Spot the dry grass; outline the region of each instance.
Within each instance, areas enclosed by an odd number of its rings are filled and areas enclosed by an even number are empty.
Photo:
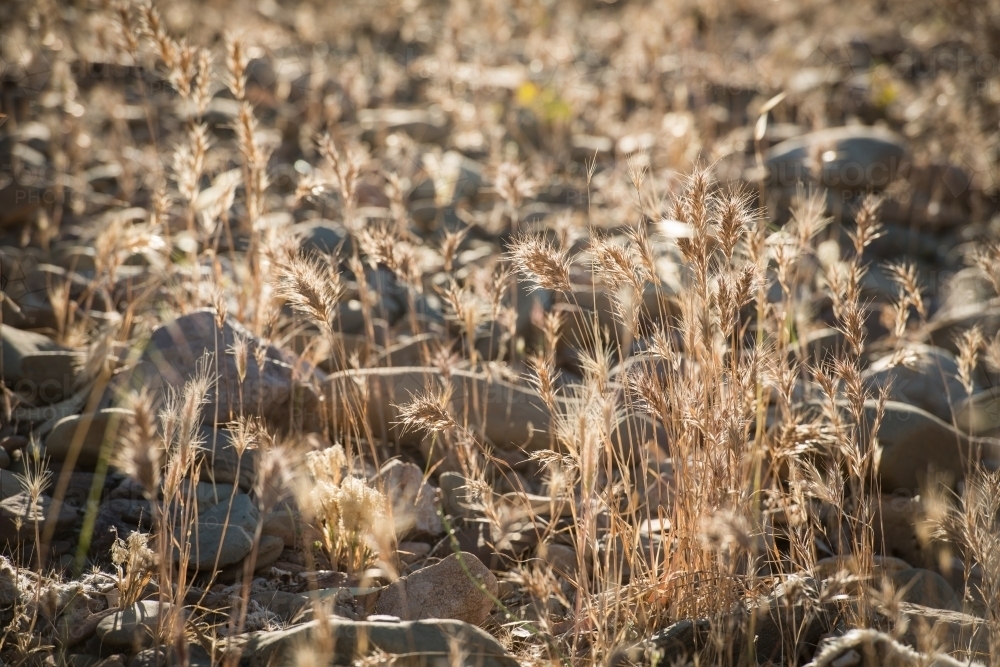
[[[9,123],[43,122],[58,128],[55,184],[79,182],[92,152],[121,167],[120,188],[109,196],[90,186],[62,197],[24,229],[25,242],[45,257],[67,245],[88,245],[90,261],[45,289],[60,342],[89,344],[72,413],[92,411],[132,364],[147,334],[181,314],[212,308],[220,332],[229,318],[247,326],[228,349],[206,349],[196,376],[162,396],[122,390],[115,400],[130,410],[114,448],[98,465],[84,532],[91,530],[107,471],[132,477],[149,509],[147,532],[119,536],[109,554],[77,553],[69,569],[48,561],[40,513],[0,566],[0,614],[12,614],[0,643],[4,665],[27,665],[61,644],[44,620],[42,593],[52,582],[79,578],[86,558],[113,579],[119,609],[151,597],[170,604],[157,632],[181,656],[196,643],[222,662],[226,642],[246,631],[278,627],[269,612],[252,599],[261,523],[236,588],[224,588],[220,564],[195,576],[200,505],[195,488],[214,443],[205,441],[203,421],[230,425],[238,473],[255,459],[254,503],[261,517],[292,505],[308,536],[293,547],[306,571],[339,570],[354,589],[386,583],[404,571],[389,489],[376,488],[375,471],[394,456],[418,462],[431,482],[445,472],[462,473],[466,508],[479,517],[497,552],[511,553],[528,532],[538,544],[506,561],[502,578],[514,593],[498,600],[488,629],[524,664],[601,665],[675,620],[710,619],[712,639],[702,662],[755,665],[754,602],[780,585],[814,617],[837,604],[846,628],[869,628],[899,616],[897,593],[880,581],[880,427],[891,387],[874,394],[864,375],[874,351],[903,363],[933,313],[925,266],[902,258],[874,271],[871,248],[882,237],[885,203],[899,204],[893,189],[834,207],[817,181],[785,208],[763,184],[725,177],[726,161],[750,157],[760,167],[769,119],[820,126],[841,124],[821,111],[826,85],[784,101],[762,91],[786,87],[795,68],[782,60],[799,30],[822,35],[833,11],[807,1],[778,9],[752,0],[734,5],[682,1],[593,9],[568,29],[536,3],[434,3],[340,8],[337,25],[316,24],[320,6],[212,2],[205,22],[178,17],[168,5],[123,2],[74,8],[12,3],[0,16],[14,37],[52,59],[51,99]],[[1000,564],[995,546],[1000,485],[996,473],[971,468],[961,497],[932,486],[924,491],[939,533],[980,576],[972,585],[987,609],[992,660],[1000,660]],[[486,201],[460,202],[440,148],[423,152],[407,132],[364,134],[359,111],[417,97],[448,110],[454,137],[481,135]],[[749,119],[722,133],[720,104],[688,109],[689,86],[715,81],[728,38],[772,31],[776,41],[757,56],[766,73],[750,107],[762,116],[751,136]],[[316,433],[289,430],[256,418],[265,406],[244,404],[242,382],[269,362],[265,342],[300,354],[294,372],[323,393]],[[958,124],[954,88],[972,85],[957,74],[931,91],[905,81],[879,84],[882,95],[932,105],[906,128],[922,157],[949,140],[959,156],[997,138],[981,123]],[[522,387],[548,419],[543,437],[524,442],[498,440],[508,409],[491,389],[503,381]],[[616,123],[615,136],[668,133],[673,139],[612,158],[572,158],[571,135]],[[985,363],[1000,366],[1000,342],[973,326],[956,338],[958,380],[971,396]],[[63,501],[79,443],[59,478],[28,448],[19,480],[32,507],[49,495]],[[462,67],[491,70],[522,51],[530,66],[553,76],[489,90]],[[573,79],[557,46],[590,43],[595,57],[619,62],[619,77]],[[233,357],[241,387],[234,415],[205,415],[225,379],[217,369]],[[324,249],[304,248],[294,221],[334,218],[343,237]],[[372,371],[417,365],[429,384],[411,395],[398,395]],[[89,60],[127,69],[127,82],[74,82],[68,64]],[[968,255],[998,294],[1000,246],[994,240]],[[893,287],[878,342],[870,284],[885,274]],[[806,579],[826,557],[841,556],[843,567],[815,596]],[[844,343],[818,359],[808,348],[808,336],[829,325]],[[404,34],[422,51],[403,66],[378,50]],[[294,74],[275,69],[273,86],[260,84],[267,58],[295,48]],[[893,9],[895,18],[933,26],[938,10],[919,3]],[[568,183],[578,199],[539,215],[553,182]],[[709,65],[685,65],[678,80],[663,79],[673,56],[712,54]],[[996,117],[984,96],[969,99],[964,118]],[[223,588],[233,601],[225,617],[206,602]],[[432,25],[448,29],[435,46],[415,39]],[[970,29],[969,43],[991,47],[992,32]],[[302,666],[333,650],[322,635]],[[406,365],[392,362],[395,345],[413,346]],[[496,42],[482,58],[468,59],[470,45]],[[5,393],[4,426],[20,408]],[[656,42],[681,43],[678,54],[659,53]],[[542,129],[517,124],[529,110]],[[923,125],[935,113],[942,117],[938,131]],[[454,534],[434,545],[458,549]],[[414,214],[429,198],[434,215]],[[4,576],[18,585],[8,602]],[[425,182],[434,195],[414,198]]]

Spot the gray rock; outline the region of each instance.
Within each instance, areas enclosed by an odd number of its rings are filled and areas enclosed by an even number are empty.
[[[467,488],[468,482],[464,476],[457,472],[444,472],[439,477],[439,482],[442,495],[442,503],[444,511],[452,517],[467,517],[473,513],[473,505],[471,492]]]
[[[403,132],[419,143],[436,143],[446,139],[450,130],[450,123],[446,114],[436,106],[428,109],[364,109],[358,111],[357,119],[362,131],[362,140],[374,145],[390,133]]]
[[[447,620],[401,622],[354,622],[332,617],[321,629],[317,620],[282,631],[262,633],[251,638],[243,648],[241,664],[251,667],[265,667],[276,664],[290,664],[295,658],[295,652],[305,646],[315,646],[319,650],[316,640],[319,636],[330,637],[335,655],[318,655],[318,664],[349,664],[376,651],[388,653],[391,663],[397,667],[428,667],[432,665],[464,664],[479,667],[517,667],[517,663],[494,638],[481,629],[459,621]]]
[[[9,498],[18,494],[24,491],[24,486],[20,479],[18,479],[17,473],[11,470],[0,470],[0,499]]]
[[[312,600],[319,600],[332,605],[332,612],[336,617],[349,620],[358,620],[359,613],[357,602],[348,588],[329,588],[310,591],[306,593],[294,593],[283,591],[266,591],[252,594],[251,599],[269,611],[285,621],[307,621],[312,619]]]
[[[434,536],[444,531],[436,505],[436,490],[424,481],[422,471],[416,464],[393,460],[386,464],[379,473],[380,483],[393,508],[393,518],[398,538],[419,534]]]
[[[0,140],[0,161],[4,166],[4,179],[0,179],[0,228],[23,224],[33,220],[36,212],[45,201],[53,201],[47,196],[52,194],[42,176],[47,164],[47,152],[51,133],[42,123],[26,123],[24,127]],[[49,66],[38,63],[43,69]],[[14,177],[6,179],[13,172]]]
[[[227,499],[202,511],[189,537],[181,536],[181,544],[190,543],[190,556],[189,567],[201,571],[216,567],[223,568],[239,563],[251,552],[253,545],[253,536],[260,520],[258,511],[252,500],[245,494],[238,494],[231,500]],[[175,562],[181,558],[182,554],[179,549],[174,551]],[[269,548],[274,548],[273,543],[269,543]],[[229,574],[236,574],[235,570]]]
[[[22,364],[25,359],[44,352],[65,352],[66,349],[44,335],[28,331],[20,330],[5,324],[0,324],[0,350],[2,350],[3,374],[3,381],[16,390],[18,383],[25,377],[22,370]]]
[[[259,512],[254,502],[247,494],[237,493],[234,497],[225,499],[221,502],[202,511],[199,517],[200,523],[223,525],[228,521],[229,525],[239,526],[252,535],[260,521]]]
[[[290,621],[307,606],[310,598],[307,594],[282,591],[267,591],[252,594],[250,599],[286,621]]]
[[[152,511],[151,504],[146,499],[124,498],[115,498],[106,502],[109,511],[118,515],[127,522],[138,525],[142,523],[149,524],[152,517]]]
[[[188,567],[200,571],[229,566],[241,561],[251,551],[253,544],[253,537],[242,527],[231,523],[227,528],[218,523],[207,523],[200,521],[191,529],[190,535],[184,534],[179,536],[181,543],[190,545]],[[182,556],[181,550],[174,550],[174,561],[179,563]]]
[[[284,541],[279,537],[268,535],[262,535],[258,548],[258,552],[255,562],[255,570],[258,571],[269,566],[278,560],[285,548]]]
[[[936,311],[923,333],[925,339],[931,344],[957,354],[957,342],[961,333],[978,325],[986,340],[992,340],[1000,331],[1000,299],[995,299],[982,303],[971,303],[945,310]]]
[[[891,495],[897,492],[918,493],[928,479],[928,472],[933,469],[940,481],[954,484],[962,479],[970,461],[979,461],[989,469],[1000,467],[1000,440],[980,437],[970,437],[922,409],[905,403],[886,401],[877,436],[881,451],[878,472],[883,493]],[[865,431],[870,432],[874,427],[879,408],[878,400],[865,401],[864,410]],[[814,404],[809,407],[816,415],[823,408]],[[841,410],[847,417],[850,408],[841,402]]]
[[[168,387],[180,387],[197,375],[207,355],[215,355],[211,369],[219,373],[209,392],[201,413],[203,424],[229,423],[240,415],[260,415],[273,428],[285,430],[297,425],[308,431],[319,431],[321,416],[321,399],[313,388],[292,378],[296,359],[273,346],[266,346],[263,366],[258,365],[254,349],[264,343],[230,317],[219,330],[213,311],[201,310],[181,317],[155,330],[150,338],[130,380],[132,387],[147,387],[156,395],[162,395]],[[241,382],[235,357],[230,351],[237,335],[248,342],[245,379]]]
[[[854,629],[841,636],[833,637],[824,642],[814,661],[809,664],[813,667],[841,667],[845,665],[868,664],[889,667],[915,667],[919,665],[930,667],[960,667],[968,663],[956,660],[944,653],[925,655],[899,643],[888,635],[873,629]]]
[[[154,643],[160,620],[160,615],[169,609],[169,605],[153,600],[144,600],[136,603],[130,608],[118,611],[102,619],[97,626],[96,635],[101,644],[112,649],[129,650],[148,647]]]
[[[194,499],[202,510],[209,508],[221,502],[227,502],[233,495],[234,486],[230,483],[215,483],[202,481],[195,485],[193,490],[187,480],[183,480],[181,486],[181,494],[186,498],[190,498],[192,493]]]
[[[904,602],[916,604],[931,608],[956,611],[961,611],[961,605],[953,588],[941,575],[928,570],[917,568],[912,568],[896,572],[891,575],[891,580],[896,590],[902,592]]]
[[[69,416],[57,422],[45,440],[45,450],[47,455],[57,461],[66,461],[71,453],[75,439],[81,438],[77,464],[83,466],[95,466],[104,450],[104,456],[110,457],[113,453],[120,430],[131,412],[122,408],[107,408],[93,413]]]
[[[969,461],[979,460],[992,469],[1000,463],[1000,441],[989,438],[979,438],[967,436],[943,421],[917,407],[887,400],[878,432],[878,440],[882,450],[879,469],[883,492],[891,494],[899,490],[919,491],[930,469],[940,474],[949,476],[954,483],[963,477]],[[874,424],[877,408],[877,401],[869,401],[865,403],[866,418],[869,424]]]
[[[294,547],[302,542],[307,544],[321,538],[315,528],[305,523],[299,513],[295,508],[286,505],[271,511],[264,519],[262,534],[280,537],[283,541],[286,547]]]
[[[27,402],[34,404],[54,404],[69,398],[77,387],[79,375],[78,366],[82,358],[79,353],[71,351],[41,351],[22,357],[20,365],[20,379],[15,387],[15,392]]]
[[[959,428],[972,435],[994,437],[1000,436],[1000,392],[994,387],[974,394],[957,407],[955,420]]]
[[[245,491],[251,490],[256,479],[257,457],[256,450],[248,449],[241,454],[234,445],[231,431],[221,428],[217,429],[205,426],[200,430],[203,439],[204,455],[202,461],[202,479],[213,481],[217,484],[229,485],[238,482],[240,488]]]
[[[331,220],[317,219],[297,224],[292,227],[292,231],[300,238],[300,248],[306,252],[317,252],[325,254],[330,254],[339,250],[349,256],[352,251],[352,240],[342,225]]]
[[[175,665],[184,664],[180,659],[174,647],[167,647],[159,646],[141,651],[135,655],[129,663],[129,667],[171,667]],[[213,667],[213,662],[211,657],[203,647],[195,643],[188,643],[186,651],[187,663],[189,667]]]
[[[256,557],[253,563],[254,572],[261,572],[279,559],[284,549],[284,542],[280,538],[268,535],[262,535],[257,550]],[[245,568],[253,552],[252,548],[250,553],[241,561],[220,569],[217,573],[216,579],[221,583],[237,582],[242,580],[246,573]],[[252,539],[254,534],[248,532]]]
[[[567,545],[555,543],[540,544],[536,550],[536,557],[553,568],[556,572],[565,576],[575,577],[578,570],[578,562],[576,549]],[[589,565],[590,561],[585,559],[585,563]]]
[[[459,620],[479,626],[486,620],[493,606],[497,591],[497,582],[495,577],[478,558],[466,551],[448,556],[435,564],[398,579],[383,590],[375,604],[375,613],[395,616],[405,620],[438,618]]]
[[[944,281],[940,291],[940,310],[944,312],[974,304],[981,304],[988,301],[997,295],[990,281],[979,267],[967,267],[958,271],[952,276]]]
[[[461,199],[475,197],[483,182],[482,165],[456,151],[449,151],[442,155],[436,167],[438,171],[438,176],[433,195],[437,201],[442,201],[452,204]],[[437,188],[444,188],[443,192],[438,193]]]
[[[487,403],[487,410],[468,409],[470,428],[479,429],[492,444],[503,451],[515,448],[533,451],[549,446],[550,415],[548,408],[537,393],[528,388],[474,372],[455,369],[446,380],[437,369],[426,367],[360,369],[349,375],[332,379],[334,395],[345,396],[357,391],[357,383],[366,383],[367,413],[374,436],[391,438],[402,444],[419,444],[424,434],[414,430],[404,431],[399,422],[398,405],[407,403],[411,396],[424,392],[427,386],[439,386],[443,382],[451,382],[453,414],[465,414],[465,405],[472,405],[473,397]],[[347,419],[352,411],[342,410],[337,412],[337,419]]]
[[[768,188],[794,189],[799,182],[808,183],[813,182],[809,161],[813,155],[820,157],[819,180],[822,185],[832,190],[860,191],[884,189],[899,172],[907,155],[907,151],[903,138],[891,131],[876,127],[858,126],[845,126],[818,131],[782,142],[769,150],[765,158],[766,180]]]
[[[911,358],[903,365],[889,366],[892,355],[877,360],[862,374],[865,385],[875,394],[888,384],[890,388],[888,398],[920,408],[950,424],[953,418],[952,406],[957,406],[968,397],[958,377],[958,365],[954,356],[946,350],[926,345],[913,344],[907,349]]]
[[[34,504],[26,492],[21,492],[0,500],[0,546],[11,539],[21,541],[34,539],[36,521],[40,532],[44,532],[47,528],[52,501],[48,496],[40,496]],[[55,530],[57,535],[66,535],[81,516],[79,511],[65,503],[60,503],[58,514],[55,518]]]
[[[614,142],[610,137],[576,134],[571,137],[571,156],[574,160],[583,161],[589,161],[598,158],[606,158],[610,157],[614,148]]]

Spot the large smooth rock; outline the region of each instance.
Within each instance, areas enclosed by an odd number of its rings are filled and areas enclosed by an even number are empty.
[[[121,408],[107,408],[93,413],[68,416],[57,422],[45,439],[45,450],[47,455],[57,461],[66,461],[73,450],[74,442],[79,439],[77,465],[92,466],[98,462],[103,448],[106,456],[110,457],[114,450],[121,428],[125,426],[131,411]]]
[[[96,635],[103,646],[126,651],[147,647],[153,644],[160,619],[160,615],[169,609],[169,605],[153,600],[144,600],[136,603],[130,608],[118,611],[102,619],[97,625]]]
[[[393,460],[384,466],[379,474],[379,480],[392,507],[397,539],[416,534],[437,535],[444,531],[436,505],[436,489],[424,481],[422,471],[416,464]]]
[[[458,664],[480,667],[517,667],[517,663],[494,638],[479,628],[454,620],[435,620],[404,622],[354,622],[332,617],[321,629],[317,620],[280,631],[262,633],[251,638],[242,649],[241,665],[247,667],[267,667],[278,664],[294,664],[297,655],[313,653],[319,664],[349,664],[377,651],[387,654],[395,667],[425,667]],[[318,637],[332,638],[333,655],[324,655]]]
[[[305,368],[294,369],[300,362],[272,345],[267,345],[263,365],[258,365],[254,349],[265,344],[232,318],[227,318],[220,331],[213,311],[201,310],[181,317],[155,330],[149,340],[131,378],[133,387],[146,387],[160,395],[170,387],[179,388],[199,373],[200,365],[211,359],[209,369],[217,378],[207,393],[207,404],[202,407],[202,422],[211,425],[231,422],[240,415],[260,415],[274,428],[285,430],[295,427],[317,432],[320,428],[322,401],[313,388],[302,379],[312,376]],[[237,367],[237,361],[231,350],[237,336],[247,341],[246,377],[241,383]]]
[[[930,472],[950,477],[951,482],[956,482],[964,476],[970,461],[980,461],[989,468],[1000,466],[1000,441],[989,438],[977,438],[968,436],[936,417],[918,408],[900,402],[886,401],[884,414],[878,432],[878,443],[882,448],[879,470],[883,492],[889,494],[902,490],[919,493]],[[866,418],[870,426],[874,424],[877,408],[877,401],[868,401],[865,405]]]
[[[48,337],[37,333],[17,329],[5,324],[0,324],[0,348],[2,354],[3,371],[2,378],[5,383],[16,389],[17,383],[24,378],[22,371],[22,364],[25,359],[42,353],[63,352],[68,351]]]
[[[36,521],[40,533],[44,533],[47,529],[52,499],[47,496],[40,496],[34,504],[27,493],[21,492],[0,500],[0,546],[9,541],[34,540]],[[80,517],[78,509],[61,502],[55,521],[55,534],[59,536],[68,535]]]
[[[186,564],[189,568],[201,571],[225,567],[240,561],[251,551],[253,543],[252,536],[241,527],[231,525],[224,531],[222,525],[198,523],[190,536],[191,548],[190,558]],[[180,551],[175,551],[174,558],[176,562],[180,562]]]
[[[953,418],[953,406],[959,406],[968,396],[958,377],[958,365],[954,355],[940,348],[915,344],[908,348],[910,358],[905,365],[890,366],[892,355],[876,360],[862,375],[867,387],[875,394],[887,384],[890,388],[888,398],[920,408],[946,422],[951,423]]]
[[[549,446],[550,417],[548,409],[535,391],[498,379],[490,379],[479,373],[454,369],[449,380],[452,387],[452,414],[467,415],[472,428],[484,434],[487,440],[496,446],[507,449],[514,445],[531,450]],[[342,427],[347,427],[351,419],[363,414],[367,415],[376,438],[384,437],[408,444],[418,444],[425,435],[415,430],[404,430],[400,424],[397,406],[405,404],[415,395],[439,388],[443,379],[438,369],[423,367],[363,369],[335,374],[330,378],[338,405],[335,411]],[[360,392],[358,384],[368,385]]]
[[[0,139],[0,164],[4,165],[1,174],[5,177],[0,180],[0,228],[24,224],[33,220],[39,208],[56,200],[45,178],[51,133],[44,123],[29,122],[15,132]],[[36,60],[35,68],[48,69],[49,65],[40,58]]]
[[[203,452],[201,479],[224,484],[237,483],[242,491],[251,491],[256,478],[257,462],[257,453],[255,449],[245,449],[241,455],[233,441],[233,433],[228,429],[203,426],[201,430]]]
[[[179,655],[175,646],[158,646],[141,651],[135,655],[129,663],[129,667],[170,667],[184,663]],[[200,644],[188,642],[185,656],[188,667],[213,667],[213,660],[207,651]]]
[[[946,310],[941,310],[935,313],[922,332],[923,337],[931,344],[957,354],[957,342],[962,332],[978,326],[987,340],[993,339],[1000,330],[1000,298],[995,298],[989,301],[981,303],[971,303]]]
[[[238,493],[233,497],[224,499],[220,502],[200,512],[199,521],[205,523],[222,525],[228,521],[229,524],[238,526],[252,534],[260,522],[260,518],[258,508],[248,494]]]
[[[994,437],[1000,436],[1000,389],[990,388],[975,394],[959,405],[956,411],[956,422],[959,428],[972,435]]]
[[[890,578],[897,591],[901,591],[903,601],[936,609],[961,611],[961,605],[953,588],[942,576],[934,572],[919,568],[910,568],[893,573]]]
[[[15,386],[14,391],[24,401],[31,404],[55,404],[69,398],[78,387],[79,367],[82,358],[79,353],[71,351],[42,351],[25,356],[21,359],[20,366],[21,378]]]
[[[212,569],[213,567],[224,568],[238,563],[251,552],[253,545],[253,536],[260,519],[258,509],[248,495],[240,493],[231,500],[227,499],[202,511],[189,537],[182,537],[182,544],[186,539],[191,545],[188,567],[201,571]],[[178,549],[174,551],[174,558],[177,562],[182,555]],[[269,543],[270,548],[274,548],[274,543]]]
[[[908,645],[917,647],[925,645],[927,636],[933,636],[940,642],[939,647],[941,651],[947,652],[960,651],[971,659],[981,661],[985,664],[989,664],[989,627],[984,619],[957,611],[932,608],[903,601],[900,605],[901,614],[908,622],[906,633],[901,640]]]
[[[394,582],[384,589],[376,601],[375,613],[395,616],[405,620],[414,620],[434,618],[454,619],[477,625],[484,623],[492,608],[497,592],[497,582],[495,577],[478,558],[466,551],[448,556],[434,565],[419,570]]]
[[[825,187],[835,190],[860,191],[884,189],[900,173],[908,151],[902,137],[886,129],[864,126],[845,126],[816,131],[797,138],[786,140],[771,148],[765,156],[766,180],[769,188],[794,189],[798,183],[814,182],[809,162],[812,155],[820,155],[819,181]]]
[[[828,639],[823,645],[814,661],[810,663],[811,667],[843,667],[847,665],[878,665],[884,667],[959,667],[966,664],[942,653],[927,655],[915,651],[899,643],[888,635],[873,629],[852,629],[845,634]]]

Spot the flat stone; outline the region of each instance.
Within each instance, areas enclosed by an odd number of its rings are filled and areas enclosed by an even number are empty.
[[[135,655],[129,663],[129,667],[171,667],[182,663],[174,647],[165,647],[159,646],[141,651]],[[188,642],[186,653],[188,667],[213,667],[213,662],[211,657],[205,649],[199,644]]]
[[[14,388],[15,393],[27,402],[34,404],[54,404],[69,398],[77,387],[79,375],[78,367],[82,357],[76,351],[42,351],[27,355],[21,359],[20,368],[21,377]]]
[[[2,350],[3,374],[3,381],[16,390],[18,384],[24,377],[22,370],[22,363],[25,358],[43,352],[65,352],[65,348],[46,336],[36,333],[15,328],[5,324],[0,324],[0,350]]]
[[[46,530],[52,499],[47,496],[40,496],[34,504],[26,492],[19,492],[0,501],[0,545],[10,539],[21,541],[34,539],[36,521],[41,533]],[[59,535],[68,533],[80,517],[79,511],[63,502],[55,519],[55,534]],[[20,530],[16,527],[20,523]]]
[[[207,425],[229,423],[241,415],[260,415],[272,428],[283,430],[299,427],[310,432],[320,431],[321,397],[298,375],[309,376],[293,356],[265,343],[232,318],[227,319],[220,330],[214,312],[206,309],[190,313],[161,326],[152,333],[129,381],[133,388],[145,387],[160,398],[170,387],[181,387],[189,380],[199,375],[204,360],[214,354],[212,369],[218,373],[208,392],[201,413],[202,422]],[[238,336],[246,341],[248,347],[245,374],[241,382],[236,360],[231,351]],[[263,364],[259,364],[254,349],[264,344]]]
[[[517,663],[494,638],[479,628],[455,620],[430,620],[406,622],[365,621],[355,622],[333,617],[320,627],[319,621],[312,621],[286,630],[262,633],[252,637],[242,648],[242,664],[248,667],[266,667],[277,664],[291,664],[297,651],[304,646],[317,646],[319,637],[329,637],[335,655],[319,656],[319,664],[350,664],[359,659],[378,651],[388,654],[390,662],[396,667],[423,667],[440,664],[460,664],[481,667],[517,667]]]
[[[899,643],[889,635],[873,629],[852,629],[843,635],[830,638],[821,646],[817,656],[810,664],[814,667],[838,667],[860,664],[864,655],[864,664],[881,665],[932,665],[936,667],[960,667],[968,663],[954,659],[946,654],[938,653],[927,655],[915,651]]]
[[[765,158],[766,180],[769,188],[795,188],[798,182],[808,183],[813,181],[809,161],[814,152],[820,154],[819,181],[826,187],[836,190],[883,190],[900,171],[908,150],[902,137],[886,129],[866,126],[843,126],[821,130],[781,142],[769,150]]]
[[[357,112],[357,120],[363,131],[362,140],[372,144],[381,136],[399,132],[405,133],[419,143],[431,143],[440,142],[448,136],[450,125],[447,115],[438,108],[422,109],[393,109],[364,109]]]
[[[102,619],[97,625],[96,634],[102,645],[115,649],[128,650],[147,647],[153,644],[161,613],[169,609],[169,605],[153,600],[144,600],[136,603],[130,608],[118,611]]]
[[[375,605],[375,613],[395,616],[405,620],[438,618],[459,620],[479,626],[486,620],[493,606],[497,591],[497,582],[495,577],[478,558],[466,551],[448,556],[437,563],[401,578],[384,588]]]
[[[123,427],[130,411],[120,408],[107,408],[93,413],[69,416],[57,422],[45,440],[45,450],[47,455],[57,461],[66,461],[76,438],[82,437],[77,462],[80,466],[95,466],[104,447],[106,456],[111,456],[117,443],[119,429]]]

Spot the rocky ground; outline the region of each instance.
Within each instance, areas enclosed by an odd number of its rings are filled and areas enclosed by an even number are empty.
[[[982,4],[827,7],[809,2],[529,3],[410,2],[343,6],[262,1],[197,4],[9,3],[0,10],[0,277],[2,281],[0,449],[0,665],[559,664],[684,664],[945,665],[1000,661],[1000,397],[1000,223],[996,177],[1000,89],[996,14]]]

